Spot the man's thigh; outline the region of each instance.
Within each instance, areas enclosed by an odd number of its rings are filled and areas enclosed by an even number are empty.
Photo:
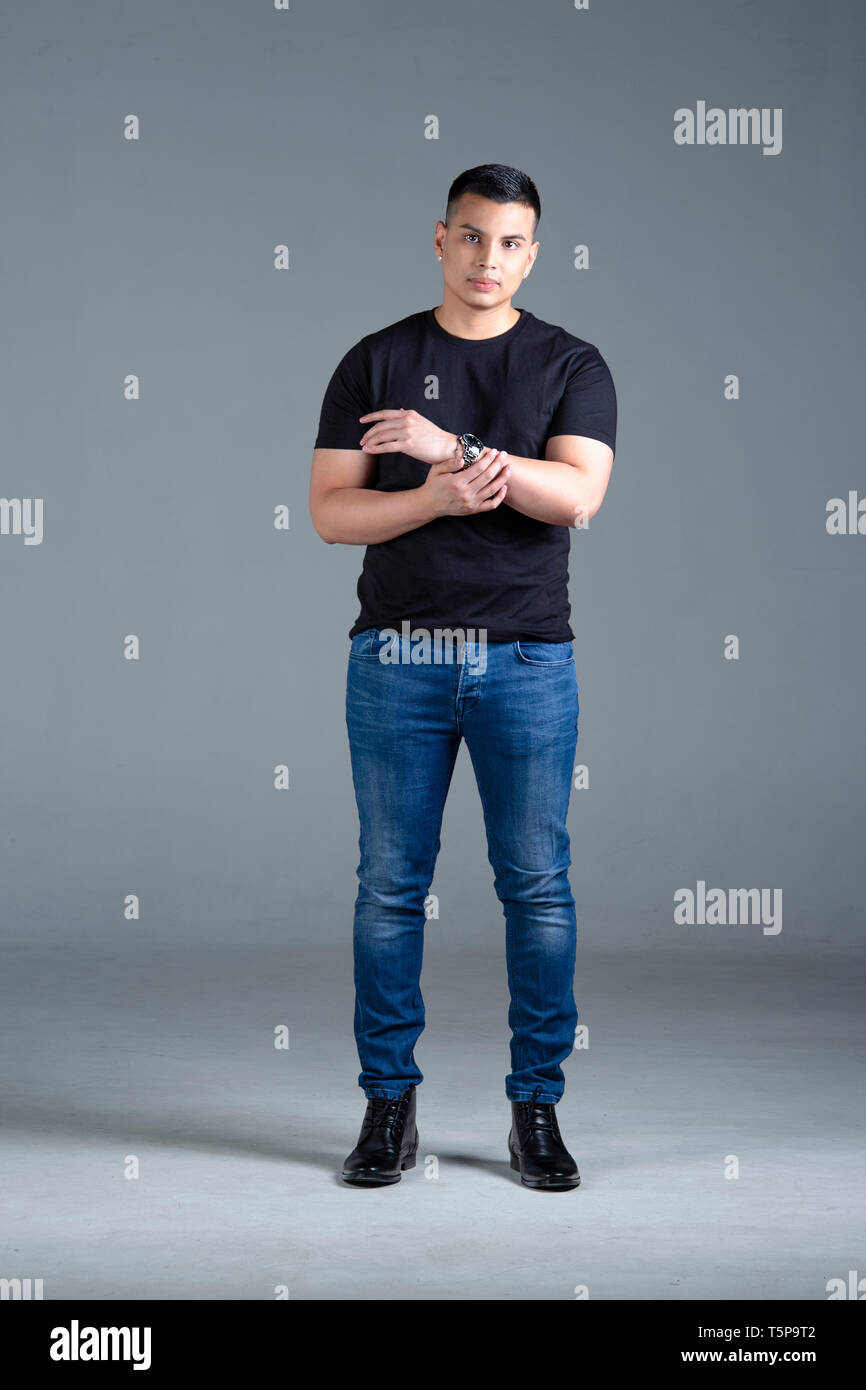
[[[572,643],[544,644],[524,642],[488,644],[486,669],[477,684],[477,697],[464,710],[463,727],[482,802],[492,860],[498,866],[542,870],[567,862],[568,842],[565,826],[570,797],[578,733],[579,699]]]
[[[348,662],[346,693],[346,717],[353,779],[361,827],[362,848],[368,858],[410,860],[427,865],[438,850],[442,814],[461,738],[456,722],[454,697],[456,674],[453,669],[427,664],[383,662],[378,658],[384,642],[363,632],[354,640]]]

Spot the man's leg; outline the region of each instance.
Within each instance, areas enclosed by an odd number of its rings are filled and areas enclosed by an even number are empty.
[[[455,668],[444,664],[383,664],[378,655],[386,643],[373,628],[353,639],[347,674],[346,713],[354,785],[360,824],[359,886],[354,911],[355,1036],[362,1069],[358,1080],[367,1097],[399,1098],[406,1088],[423,1080],[412,1052],[426,1020],[420,985],[425,921],[424,905],[439,852],[442,814],[460,742],[454,711]]]
[[[565,1091],[561,1064],[573,1050],[577,1014],[573,992],[577,915],[567,873],[572,859],[566,824],[578,731],[578,693],[572,643],[488,643],[485,672],[474,682],[475,699],[467,699],[461,721],[481,797],[495,889],[503,905],[506,924],[506,954],[510,993],[511,1071],[506,1080],[506,1095],[513,1101],[555,1104]]]

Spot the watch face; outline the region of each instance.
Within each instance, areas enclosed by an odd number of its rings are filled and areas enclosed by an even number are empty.
[[[464,469],[477,459],[483,451],[484,447],[480,439],[470,433],[463,434],[464,446]]]

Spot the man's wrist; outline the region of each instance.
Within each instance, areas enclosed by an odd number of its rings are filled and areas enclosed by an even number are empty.
[[[424,483],[409,491],[414,505],[415,520],[416,524],[425,524],[437,518],[440,514],[431,501],[429,491],[426,486],[427,478]]]
[[[455,462],[458,451],[459,437],[455,434],[449,434],[448,437],[451,442],[448,453],[444,456],[441,462]]]

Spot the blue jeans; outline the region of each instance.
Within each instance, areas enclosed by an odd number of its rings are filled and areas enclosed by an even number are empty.
[[[367,1096],[395,1097],[423,1079],[412,1052],[426,1020],[420,985],[427,898],[439,849],[442,814],[461,738],[466,740],[480,795],[496,894],[504,907],[511,1064],[504,1087],[509,1100],[556,1103],[565,1091],[561,1064],[573,1051],[577,1014],[573,993],[576,940],[576,910],[569,882],[570,844],[566,824],[578,730],[578,691],[572,642],[465,642],[462,661],[410,664],[408,636],[396,638],[401,664],[379,660],[388,640],[372,627],[353,637],[347,670],[346,713],[353,779],[360,823],[358,880],[353,929],[355,998],[354,1031],[362,1069],[358,1081]]]

